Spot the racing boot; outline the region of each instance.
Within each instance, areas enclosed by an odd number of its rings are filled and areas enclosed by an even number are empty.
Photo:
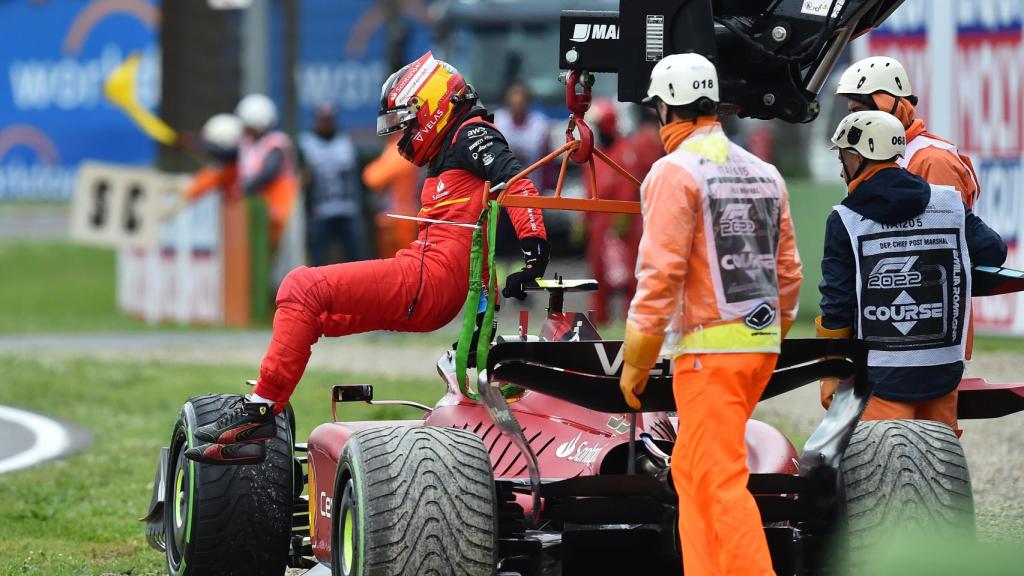
[[[266,459],[267,451],[265,442],[243,442],[230,444],[203,444],[186,450],[185,455],[188,459],[205,464],[224,465],[237,465],[260,464]]]
[[[195,438],[205,443],[218,444],[230,444],[246,442],[266,441],[272,439],[276,434],[275,413],[274,406],[264,403],[250,402],[247,397],[239,397],[238,402],[217,419],[214,423],[198,428],[194,433]]]

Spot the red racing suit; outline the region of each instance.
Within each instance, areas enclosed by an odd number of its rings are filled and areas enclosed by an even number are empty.
[[[458,314],[468,292],[472,228],[419,222],[417,240],[391,258],[355,262],[311,268],[297,267],[286,276],[277,294],[272,340],[262,364],[255,393],[282,406],[287,402],[304,371],[313,345],[321,335],[340,336],[378,330],[426,332],[442,328]],[[431,163],[422,189],[420,217],[457,223],[475,224],[484,208],[482,192],[485,180],[495,184],[507,181],[522,169],[500,132],[490,122],[485,110],[477,109],[456,129]],[[520,239],[535,237],[546,241],[546,232],[540,210],[515,208],[507,210]],[[522,179],[511,189],[511,193],[534,195],[538,193],[530,179]]]
[[[598,281],[598,290],[592,295],[591,304],[596,324],[605,324],[612,320],[611,303],[616,291],[624,294],[623,320],[628,313],[629,301],[636,288],[635,271],[638,247],[642,232],[642,221],[639,215],[604,213],[586,213],[587,233],[586,259],[591,276]],[[606,152],[609,157],[631,174],[642,180],[657,160],[664,156],[664,149],[656,128],[642,126],[634,135],[618,139]],[[636,201],[640,199],[639,188],[602,162],[596,162],[597,197],[611,200]]]

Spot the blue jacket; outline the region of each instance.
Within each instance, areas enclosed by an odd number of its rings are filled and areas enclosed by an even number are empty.
[[[822,267],[823,280],[820,285],[822,325],[828,329],[856,328],[857,302],[855,256],[850,238],[838,213],[834,210],[827,219]],[[862,183],[842,201],[843,205],[862,216],[883,224],[896,224],[920,215],[930,201],[931,189],[926,181],[901,168],[883,169]],[[936,366],[897,368],[870,367],[869,377],[875,385],[874,394],[884,399],[906,402],[934,399],[949,393],[958,386],[964,371],[963,361]],[[1007,248],[1001,237],[966,207],[965,232],[969,255],[973,266],[1000,266],[1006,260]]]

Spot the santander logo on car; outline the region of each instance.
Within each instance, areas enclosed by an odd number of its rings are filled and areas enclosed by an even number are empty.
[[[582,431],[576,437],[558,446],[554,454],[560,458],[587,466],[591,465],[595,462],[604,447],[595,442],[591,445],[588,441],[579,442],[582,437]]]

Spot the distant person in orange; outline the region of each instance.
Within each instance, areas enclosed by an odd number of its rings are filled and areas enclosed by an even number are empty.
[[[207,154],[209,162],[196,173],[185,192],[185,200],[190,203],[213,191],[220,191],[225,199],[238,196],[238,149],[243,131],[241,121],[233,114],[219,114],[210,118],[204,125],[200,133],[199,148]]]
[[[402,138],[401,133],[390,136],[380,156],[366,166],[362,176],[364,184],[370,189],[384,196],[383,209],[374,217],[377,233],[379,258],[391,258],[398,250],[408,247],[415,239],[418,232],[417,222],[389,217],[388,213],[411,216],[417,215],[420,208],[418,194],[420,176],[416,166],[401,156],[397,142]]]
[[[282,132],[274,130],[277,120],[277,110],[275,105],[267,96],[260,94],[249,94],[238,103],[236,113],[245,128],[239,149],[239,173],[242,192],[247,195],[259,195],[266,201],[270,222],[270,239],[272,248],[277,246],[296,203],[299,187],[295,149],[290,138]]]
[[[638,247],[642,231],[642,221],[638,215],[591,212],[586,214],[587,232],[586,257],[590,273],[598,282],[599,287],[592,297],[591,306],[596,324],[606,324],[612,321],[611,306],[614,296],[618,294],[624,297],[623,320],[628,312],[629,301],[636,287],[635,270]],[[640,109],[637,129],[630,137],[619,134],[616,105],[611,100],[596,100],[586,118],[596,130],[605,153],[629,173],[642,180],[655,162],[665,154],[658,132],[656,120],[646,109]],[[639,188],[602,162],[596,162],[597,197],[610,200],[636,201],[640,199]]]
[[[965,204],[971,209],[981,192],[977,174],[969,157],[960,153],[955,145],[947,140],[928,132],[923,118],[919,117],[915,107],[919,100],[913,93],[909,77],[902,64],[893,58],[875,55],[852,64],[842,75],[837,90],[838,95],[847,98],[849,111],[879,110],[896,116],[903,125],[906,132],[906,156],[899,159],[898,165],[931,184],[951,186],[959,191]]]
[[[636,271],[638,285],[627,318],[620,389],[631,409],[642,410],[641,399],[652,367],[660,356],[674,358],[673,389],[680,433],[671,456],[671,477],[678,496],[679,533],[686,576],[768,576],[774,573],[758,507],[749,491],[745,426],[772,375],[785,331],[795,318],[802,275],[785,185],[776,168],[729,141],[716,117],[720,87],[714,65],[698,53],[665,56],[653,69],[646,103],[656,106],[666,156],[654,164],[642,187],[643,232]]]

